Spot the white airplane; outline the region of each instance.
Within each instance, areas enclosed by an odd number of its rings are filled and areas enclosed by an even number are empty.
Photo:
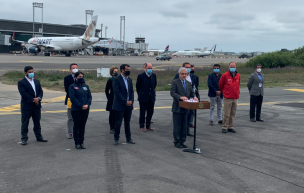
[[[14,40],[15,32],[12,39],[17,42],[21,43],[21,45],[27,49],[29,53],[31,53],[36,54],[40,52],[44,52],[45,56],[50,56],[50,51],[60,51],[65,52],[65,56],[70,56],[70,52],[74,50],[78,50],[86,48],[89,46],[94,44],[100,40],[99,38],[95,37],[96,27],[98,15],[92,17],[92,20],[90,24],[83,35],[79,37],[73,36],[75,37],[42,37],[32,38],[27,41],[29,42]]]
[[[168,52],[169,48],[169,45],[167,45],[165,49],[166,50],[159,50],[151,49],[153,50],[148,50],[148,52],[153,52],[164,53]]]
[[[202,57],[207,56],[213,54],[216,49],[216,44],[209,50],[205,50],[207,49],[206,47],[199,51],[178,51],[172,54],[174,56],[190,56],[188,57],[195,56]]]

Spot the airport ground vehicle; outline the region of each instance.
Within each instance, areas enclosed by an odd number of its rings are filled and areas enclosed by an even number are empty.
[[[171,58],[172,60],[172,56],[163,54],[156,57],[157,62],[159,60],[163,61],[161,60],[166,60],[170,61]]]

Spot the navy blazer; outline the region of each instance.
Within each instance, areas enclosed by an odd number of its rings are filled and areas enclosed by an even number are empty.
[[[216,91],[220,91],[219,86],[219,81],[222,75],[223,74],[219,74],[219,76],[218,76],[214,73],[212,73],[208,75],[208,85],[209,89],[208,94],[209,97],[216,97]],[[220,97],[223,98],[223,96],[222,91]]]
[[[64,78],[64,85],[66,93],[65,104],[66,106],[67,104],[67,99],[70,98],[69,95],[69,89],[70,85],[74,84],[75,81],[72,75],[71,74],[67,76]]]
[[[69,94],[72,105],[71,109],[74,110],[82,110],[82,109],[84,105],[88,105],[88,109],[89,109],[92,101],[92,96],[89,87],[84,83],[80,84],[76,82],[70,86],[69,89]]]
[[[132,101],[131,110],[133,110],[134,96],[134,92],[133,87],[132,80],[129,76],[128,79],[128,91],[127,91],[125,83],[121,74],[119,76],[113,79],[113,84],[114,98],[113,105],[112,109],[118,111],[125,111],[126,107],[128,93],[129,95],[129,101]]]
[[[18,89],[21,96],[21,110],[27,110],[40,109],[41,107],[41,100],[37,106],[34,102],[34,98],[40,97],[42,100],[43,95],[43,91],[39,80],[35,79],[33,79],[35,84],[36,96],[34,90],[31,85],[26,78],[24,78],[18,82]]]
[[[193,88],[194,85],[196,89],[196,93],[195,93],[198,99],[200,100],[200,97],[198,89],[198,85],[199,79],[198,81],[198,76],[194,75],[195,74],[190,73],[190,76],[192,83],[191,83]],[[179,78],[179,74],[176,74],[174,78],[174,80],[178,79]]]
[[[138,101],[141,102],[148,102],[151,96],[151,99],[154,103],[156,100],[156,93],[155,89],[157,85],[157,79],[155,74],[153,72],[151,75],[151,82],[150,84],[149,78],[146,73],[147,72],[142,72],[144,73],[139,74],[137,78],[136,86],[136,90],[138,95]]]
[[[113,86],[113,81],[114,77],[112,77],[108,79],[105,90],[105,92],[108,102],[107,100],[106,110],[108,111],[112,111],[113,102],[114,98],[114,93],[113,88],[112,84]]]

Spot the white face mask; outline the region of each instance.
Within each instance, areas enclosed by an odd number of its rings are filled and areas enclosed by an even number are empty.
[[[74,74],[78,72],[78,69],[74,68],[76,69],[73,69],[72,71]]]
[[[257,72],[260,73],[261,71],[261,69],[257,69]]]

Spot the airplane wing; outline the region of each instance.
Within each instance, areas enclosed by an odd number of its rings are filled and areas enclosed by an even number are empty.
[[[60,51],[62,50],[62,48],[58,46],[49,45],[39,44],[33,44],[39,47],[40,48],[48,48],[49,50]]]

